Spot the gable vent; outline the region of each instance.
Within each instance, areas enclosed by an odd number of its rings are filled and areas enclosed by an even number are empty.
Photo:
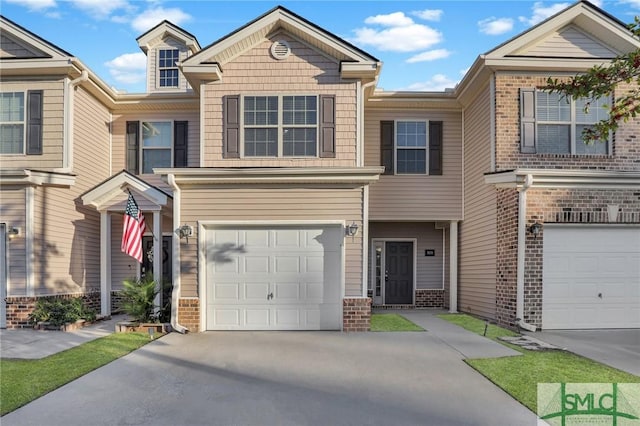
[[[286,59],[290,55],[291,51],[289,44],[285,41],[279,40],[273,43],[270,50],[272,55],[275,59],[281,60]]]

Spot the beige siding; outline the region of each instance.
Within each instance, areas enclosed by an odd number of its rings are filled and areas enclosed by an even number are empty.
[[[100,289],[100,222],[99,213],[92,208],[83,206],[78,200],[79,196],[109,176],[109,111],[80,87],[74,94],[74,165],[73,172],[77,174],[75,186],[67,187],[49,187],[45,186],[36,188],[34,216],[35,235],[34,246],[34,287],[37,294],[66,293]]]
[[[614,51],[575,27],[569,27],[561,31],[550,36],[540,43],[527,50],[523,53],[530,56],[549,57],[563,57],[592,58],[611,58],[618,55]]]
[[[253,221],[257,222],[280,221],[328,221],[339,220],[349,224],[355,221],[362,229],[362,188],[351,189],[308,187],[288,187],[268,186],[256,188],[250,188],[234,186],[223,187],[211,187],[185,188],[182,192],[182,205],[181,222],[197,227],[198,221],[216,220],[221,221]],[[361,296],[362,270],[362,233],[354,237],[346,238],[345,279],[346,296]],[[197,253],[198,239],[195,235],[187,244],[185,239],[181,240],[181,255],[182,297],[197,297]]]
[[[352,82],[342,82],[340,76],[339,63],[285,34],[279,34],[270,40],[266,40],[223,66],[224,72],[223,82],[206,85],[202,93],[205,99],[203,114],[205,145],[203,156],[205,167],[260,167],[281,166],[285,167],[308,166],[356,166],[356,84]],[[272,94],[302,94],[311,95],[328,94],[336,96],[336,158],[262,158],[222,159],[223,118],[222,113],[223,95],[248,95]],[[269,50],[273,40],[286,40],[293,51],[286,60],[277,60],[271,57]]]
[[[491,186],[485,184],[483,174],[490,171],[491,148],[490,139],[490,93],[488,85],[465,111],[465,192],[464,200],[465,206],[464,219],[460,227],[459,266],[459,294],[458,305],[460,310],[477,314],[490,318],[495,318],[496,278],[496,192]]]
[[[123,221],[123,215],[119,213],[110,214],[111,220],[111,273],[112,291],[117,291],[122,289],[122,282],[126,279],[132,278],[136,279],[139,267],[137,260],[121,251],[121,244]]]
[[[25,92],[25,102],[27,90],[44,90],[43,109],[43,155],[0,155],[0,160],[3,168],[21,168],[43,170],[49,170],[63,167],[63,153],[64,99],[63,80],[51,81],[43,81],[39,80],[15,82],[3,80],[1,91],[6,92]]]
[[[369,234],[370,239],[400,239],[405,238],[408,240],[413,238],[417,239],[416,279],[416,289],[443,289],[443,231],[435,229],[435,223],[397,223],[375,222],[370,223]],[[434,249],[436,255],[428,257],[424,255],[426,249]],[[374,253],[370,251],[371,257]],[[376,277],[370,277],[371,280]]]
[[[112,141],[113,145],[112,150],[112,173],[116,174],[126,168],[126,121],[188,121],[188,167],[198,167],[200,164],[200,129],[199,116],[198,112],[158,112],[148,113],[143,113],[119,115],[114,113],[112,127],[113,134]]]
[[[422,120],[443,121],[443,174],[439,176],[415,175],[381,175],[380,180],[370,187],[370,220],[448,220],[462,219],[462,130],[461,112],[404,110],[390,110],[367,109],[365,113],[364,135],[365,139],[365,165],[370,166],[381,165],[380,154],[380,121],[393,120]]]
[[[159,82],[159,70],[157,70],[159,54],[159,50],[170,49],[179,49],[179,60],[182,61],[188,57],[189,51],[183,43],[171,37],[167,37],[152,47],[154,48],[147,52],[147,90],[149,93],[156,92],[185,92],[189,87],[184,75],[180,72],[178,74],[178,87],[169,88],[160,87]]]
[[[42,53],[34,50],[32,50],[8,36],[5,34],[0,34],[0,58],[25,58],[42,57],[43,55]]]
[[[8,253],[7,274],[7,296],[22,296],[26,295],[26,240],[25,236],[26,230],[26,217],[25,210],[26,198],[25,189],[22,187],[2,186],[0,193],[0,223],[5,223],[8,229],[12,227],[16,227],[21,228],[21,235],[11,240],[7,240],[6,248]]]

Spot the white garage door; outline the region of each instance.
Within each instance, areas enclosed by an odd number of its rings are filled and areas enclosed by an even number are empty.
[[[633,227],[597,225],[587,226],[547,226],[544,231],[542,327],[546,329],[634,328],[640,328],[640,228]]]
[[[341,280],[342,226],[319,226],[311,227],[289,226],[246,226],[241,227],[209,229],[207,235],[206,328],[212,330],[340,330],[342,321]]]

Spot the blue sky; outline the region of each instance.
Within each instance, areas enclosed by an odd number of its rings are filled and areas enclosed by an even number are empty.
[[[388,90],[442,90],[455,85],[477,56],[527,29],[574,2],[530,1],[330,1],[218,1],[208,0],[192,1],[122,0],[0,0],[0,12],[8,18],[76,56],[111,86],[132,93],[145,91],[145,58],[135,39],[162,20],[167,19],[194,35],[203,47],[231,32],[279,4],[352,43],[384,62],[379,87]],[[624,22],[631,22],[634,16],[640,14],[640,0],[595,0],[595,4]]]

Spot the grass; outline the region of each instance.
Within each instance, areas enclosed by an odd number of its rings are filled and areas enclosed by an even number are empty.
[[[497,326],[490,325],[487,337],[521,352],[523,356],[464,360],[471,366],[531,410],[537,413],[537,383],[640,383],[640,377],[627,373],[566,351],[555,350],[547,351],[534,351],[528,350],[501,342],[497,338],[501,336],[515,335],[515,333]],[[481,335],[484,330],[485,322],[470,316],[462,314],[444,314],[439,317]]]
[[[425,331],[423,328],[417,325],[398,314],[372,314],[371,319],[371,331],[378,332],[394,332],[417,331]]]
[[[115,333],[108,336],[88,342],[78,346],[45,358],[35,360],[13,359],[0,359],[0,415],[4,415],[50,392],[63,385],[137,349],[149,342],[149,336],[145,333]]]

